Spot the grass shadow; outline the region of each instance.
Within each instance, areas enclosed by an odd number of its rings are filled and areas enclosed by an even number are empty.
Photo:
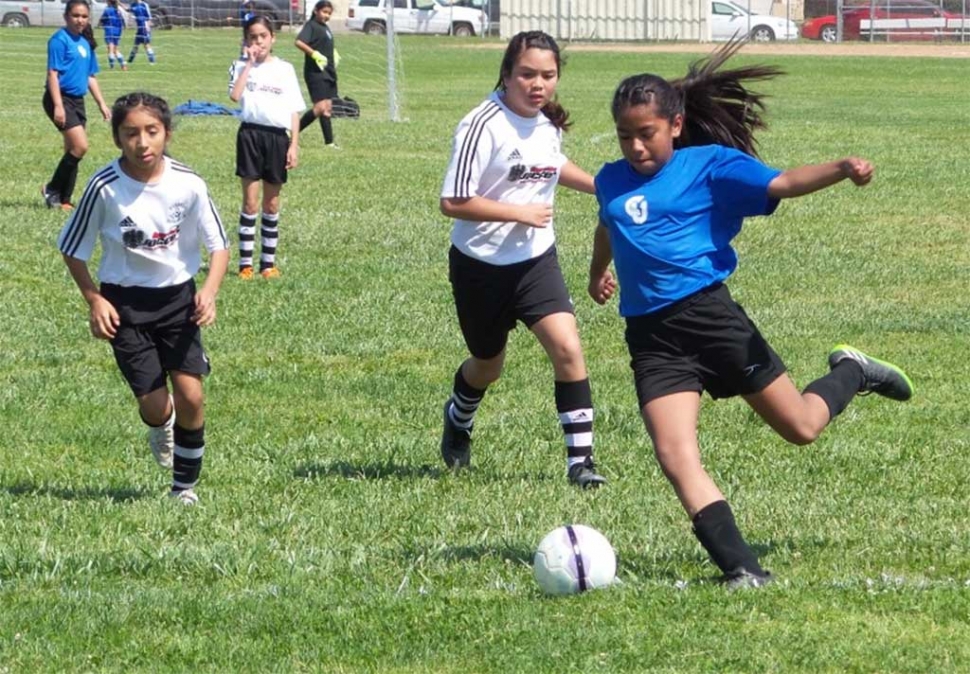
[[[438,559],[447,563],[471,561],[476,562],[486,559],[495,559],[532,566],[534,551],[528,547],[511,544],[500,544],[496,545],[482,544],[462,546],[448,546],[441,548],[423,548],[408,546],[402,550],[403,558],[415,561],[422,558]]]
[[[3,490],[14,496],[50,496],[69,501],[91,501],[107,499],[116,503],[132,502],[146,497],[148,493],[145,489],[131,488],[111,488],[107,487],[97,488],[88,487],[78,488],[53,487],[28,483],[20,483],[13,485],[5,486]]]
[[[399,464],[392,461],[358,464],[351,463],[346,461],[337,461],[329,463],[320,463],[314,462],[301,465],[293,470],[294,477],[301,479],[314,479],[330,477],[338,477],[350,480],[413,479],[418,478],[437,478],[449,473],[445,469],[426,465]]]

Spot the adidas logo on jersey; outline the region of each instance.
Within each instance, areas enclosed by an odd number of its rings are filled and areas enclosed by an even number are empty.
[[[507,161],[521,160],[522,156],[518,149],[516,148],[507,156]]]

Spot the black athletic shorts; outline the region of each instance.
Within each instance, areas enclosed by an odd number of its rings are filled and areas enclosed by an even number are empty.
[[[740,305],[733,300],[726,286],[719,283],[698,292],[670,306],[653,313],[626,319],[626,336],[640,407],[656,398],[684,391],[708,392],[714,399],[758,393],[786,371],[785,365],[763,337]]]
[[[183,284],[166,288],[127,287],[106,283],[101,285],[101,294],[116,308],[121,320],[116,335],[111,342],[117,364],[135,396],[142,396],[166,385],[166,373],[174,370],[200,375],[210,374],[210,364],[202,346],[200,327],[191,320],[194,312],[195,283],[191,280]]]
[[[283,184],[287,183],[286,156],[289,146],[290,140],[286,130],[281,128],[247,123],[242,123],[238,131],[236,145],[236,175],[242,178],[261,180],[274,184]]]
[[[86,121],[87,121],[84,96],[72,96],[62,92],[61,96],[65,114],[65,123],[63,127],[55,126],[60,131],[64,131],[77,126],[86,127]],[[43,109],[50,120],[54,123],[54,103],[49,90],[45,89],[44,95],[42,101]]]
[[[305,80],[312,102],[316,103],[322,100],[331,100],[337,97],[337,83],[321,75],[306,76]]]
[[[555,246],[536,258],[509,265],[494,265],[469,257],[452,246],[449,252],[449,275],[461,330],[469,351],[477,359],[490,359],[501,353],[507,343],[508,333],[515,328],[517,320],[530,327],[546,316],[558,313],[574,313],[574,308],[559,265]]]

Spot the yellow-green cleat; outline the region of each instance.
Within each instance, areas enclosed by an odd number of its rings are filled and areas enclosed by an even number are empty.
[[[831,351],[828,358],[830,370],[844,360],[850,360],[861,366],[863,377],[863,384],[860,390],[860,394],[874,393],[894,400],[903,401],[909,400],[914,395],[914,387],[911,381],[904,371],[894,364],[871,357],[857,349],[845,344],[838,344]]]

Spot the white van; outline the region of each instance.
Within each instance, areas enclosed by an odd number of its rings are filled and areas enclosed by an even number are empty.
[[[387,7],[393,2],[393,24],[395,32],[400,33],[435,34],[463,36],[482,35],[488,28],[488,18],[483,10],[475,8],[441,4],[435,0],[351,0],[346,23],[347,29],[362,31],[369,34],[385,34],[387,29]]]
[[[0,25],[13,28],[40,26],[60,27],[64,25],[64,15],[66,4],[63,0],[0,0]],[[107,4],[98,0],[88,0],[90,7],[90,23],[95,29]]]

